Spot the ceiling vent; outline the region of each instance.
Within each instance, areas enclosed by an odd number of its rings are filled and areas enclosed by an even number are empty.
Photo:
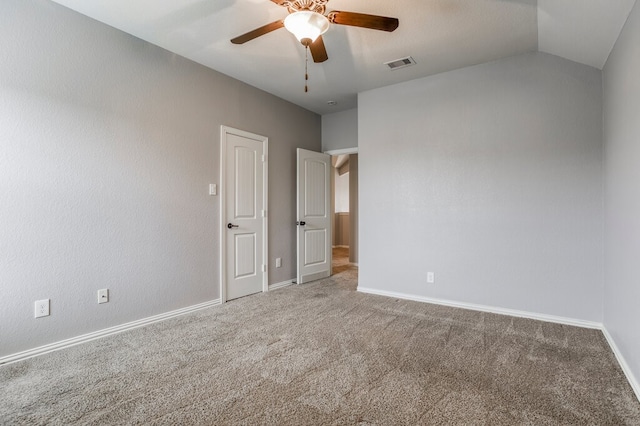
[[[416,64],[415,60],[410,56],[407,57],[387,62],[383,63],[388,66],[390,70],[395,70],[406,67]]]

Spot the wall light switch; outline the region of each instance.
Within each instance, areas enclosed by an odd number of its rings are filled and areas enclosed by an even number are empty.
[[[430,284],[435,282],[435,279],[434,272],[427,272],[427,283],[431,283]]]
[[[282,259],[280,258],[276,258],[275,262],[276,266],[276,268],[280,268],[282,265]]]
[[[217,185],[215,184],[210,184],[209,187],[209,195],[217,195]]]

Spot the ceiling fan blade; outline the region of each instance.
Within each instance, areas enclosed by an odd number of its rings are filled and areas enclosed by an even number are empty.
[[[232,39],[231,38],[231,42],[235,44],[242,44],[268,33],[278,29],[284,27],[284,20],[279,20],[263,26],[239,36]]]
[[[309,46],[314,62],[319,63],[326,61],[328,58],[327,52],[324,44],[322,36],[320,36]]]
[[[399,24],[399,20],[395,18],[357,13],[340,11],[332,11],[327,16],[330,22],[336,24],[354,26],[391,32],[397,28]]]

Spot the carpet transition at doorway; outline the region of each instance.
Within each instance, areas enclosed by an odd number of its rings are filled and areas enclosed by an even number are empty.
[[[640,406],[600,331],[393,299],[355,292],[357,270],[352,269],[325,280],[250,297],[0,368],[0,420],[6,425],[83,424],[325,424],[480,424],[503,425],[526,424],[640,424]]]

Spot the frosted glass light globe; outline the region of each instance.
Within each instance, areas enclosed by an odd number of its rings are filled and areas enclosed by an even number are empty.
[[[289,31],[303,44],[311,44],[321,35],[327,31],[329,27],[329,20],[323,15],[316,12],[308,11],[298,11],[287,16],[284,21],[285,28]]]

